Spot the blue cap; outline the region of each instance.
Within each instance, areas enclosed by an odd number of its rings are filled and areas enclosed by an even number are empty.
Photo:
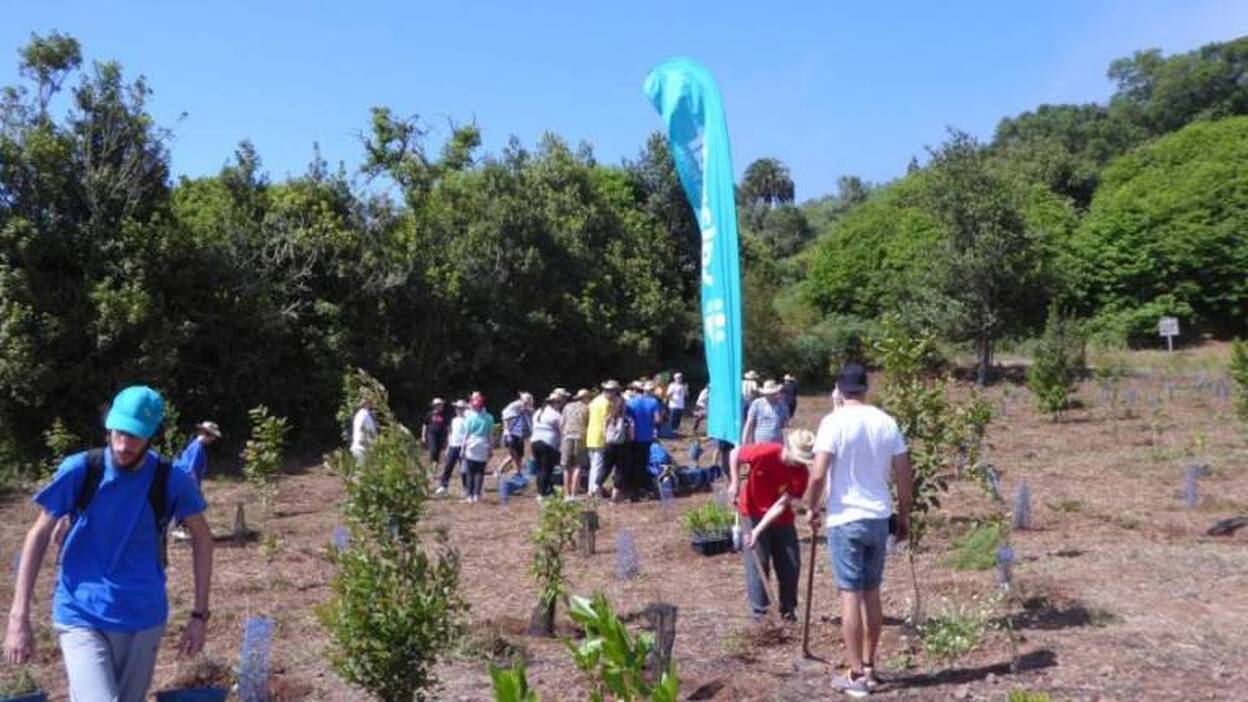
[[[155,433],[163,418],[164,412],[164,403],[159,393],[147,386],[130,386],[121,391],[114,399],[105,422],[105,429],[121,431],[143,439],[150,439]]]

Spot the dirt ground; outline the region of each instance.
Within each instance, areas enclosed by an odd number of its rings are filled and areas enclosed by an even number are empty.
[[[1248,435],[1214,381],[1225,377],[1225,346],[1209,346],[1172,357],[1136,353],[1115,412],[1103,387],[1090,380],[1079,391],[1083,406],[1058,423],[1036,413],[1024,388],[1006,380],[987,391],[998,413],[989,431],[987,459],[1000,470],[1007,502],[1020,479],[1031,485],[1034,530],[1014,532],[1014,614],[1021,639],[1019,672],[1010,672],[1010,648],[1004,631],[992,630],[976,650],[952,661],[926,657],[916,633],[904,624],[913,597],[905,555],[889,557],[883,594],[887,620],[880,654],[886,683],[876,695],[890,700],[1002,700],[1015,688],[1049,692],[1054,700],[1248,700],[1248,528],[1231,537],[1206,537],[1207,527],[1220,518],[1248,514]],[[747,617],[740,555],[695,555],[679,523],[680,512],[713,496],[700,492],[665,508],[658,502],[601,506],[597,556],[570,555],[568,573],[573,593],[604,592],[621,614],[639,613],[651,601],[673,602],[679,609],[674,655],[684,698],[714,700],[801,700],[827,697],[829,675],[843,655],[836,628],[836,597],[823,544],[818,544],[811,648],[823,661],[801,661],[799,626],[763,636]],[[246,617],[274,619],[273,688],[276,699],[360,700],[367,696],[340,681],[323,660],[327,641],[313,610],[328,597],[332,569],[326,557],[343,493],[337,479],[318,466],[284,476],[270,515],[248,502],[249,521],[269,538],[240,548],[223,541],[217,551],[210,638],[204,660],[232,667]],[[445,527],[463,559],[461,589],[470,604],[470,638],[437,667],[442,683],[436,699],[475,701],[491,698],[486,652],[520,651],[528,661],[529,681],[546,700],[584,700],[587,687],[561,642],[522,635],[537,594],[527,569],[537,506],[532,497],[518,497],[502,507],[488,478],[485,503],[473,507],[448,498],[432,504],[430,525]],[[996,591],[993,571],[954,571],[946,563],[951,542],[995,509],[974,481],[953,482],[917,562],[924,608],[929,614],[985,602]],[[174,547],[169,568],[172,616],[158,665],[156,690],[193,673],[195,663],[176,661],[171,652],[191,601],[189,549]],[[51,569],[45,567],[39,581],[37,626],[41,648],[36,673],[57,699],[65,699],[64,678],[47,617]],[[24,496],[10,496],[0,507],[0,557],[8,565],[34,512]],[[211,478],[206,486],[211,522],[222,534],[232,525],[235,500],[250,498],[244,484]],[[633,534],[642,565],[639,577],[625,581],[615,579],[615,538],[625,529]],[[1195,445],[1213,472],[1199,481],[1199,505],[1190,509],[1182,499],[1183,473]],[[795,425],[814,429],[830,405],[824,397],[802,396]],[[12,593],[12,570],[0,568],[0,590]],[[672,443],[673,454],[683,461],[687,440]]]

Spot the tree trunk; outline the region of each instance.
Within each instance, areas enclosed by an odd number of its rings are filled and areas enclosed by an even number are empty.
[[[649,604],[644,613],[650,628],[654,631],[655,645],[650,654],[647,665],[653,681],[657,682],[668,669],[670,665],[676,630],[677,607],[671,604],[659,602]]]
[[[556,634],[554,622],[555,618],[556,600],[551,600],[548,604],[540,601],[533,610],[527,634],[536,637],[552,637]]]
[[[988,378],[988,372],[991,359],[991,340],[985,335],[981,335],[977,342],[978,352],[977,385],[981,388],[986,387]]]
[[[915,553],[912,545],[908,550],[908,558],[914,594],[914,598],[911,613],[911,625],[917,627],[922,623],[922,616],[921,597],[917,575],[917,571],[915,559]]]

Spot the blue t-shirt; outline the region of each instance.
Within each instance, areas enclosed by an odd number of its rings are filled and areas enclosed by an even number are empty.
[[[164,570],[160,567],[156,523],[148,498],[157,463],[156,453],[149,452],[140,468],[131,472],[114,468],[111,450],[106,450],[102,479],[86,511],[77,517],[64,542],[53,600],[53,624],[89,628],[105,631],[134,632],[164,624],[168,613]],[[66,457],[49,483],[32,500],[53,517],[59,518],[73,512],[78,495],[85,481],[88,462],[86,452]],[[202,513],[207,507],[190,473],[173,468],[169,474],[166,503],[172,517],[181,520]]]
[[[196,484],[201,485],[207,468],[207,455],[202,442],[196,437],[191,439],[181,453],[174,461],[174,466],[179,467],[194,477]]]
[[[634,424],[634,441],[640,442],[653,441],[655,432],[655,416],[661,409],[661,404],[657,398],[649,394],[645,394],[629,400],[627,405],[629,414]]]

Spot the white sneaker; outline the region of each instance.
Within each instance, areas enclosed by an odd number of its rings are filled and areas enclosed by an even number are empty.
[[[191,538],[188,532],[182,528],[174,528],[170,533],[174,540],[179,541],[187,541]]]
[[[435,496],[443,496],[447,494],[447,487],[439,486],[435,491]]]

